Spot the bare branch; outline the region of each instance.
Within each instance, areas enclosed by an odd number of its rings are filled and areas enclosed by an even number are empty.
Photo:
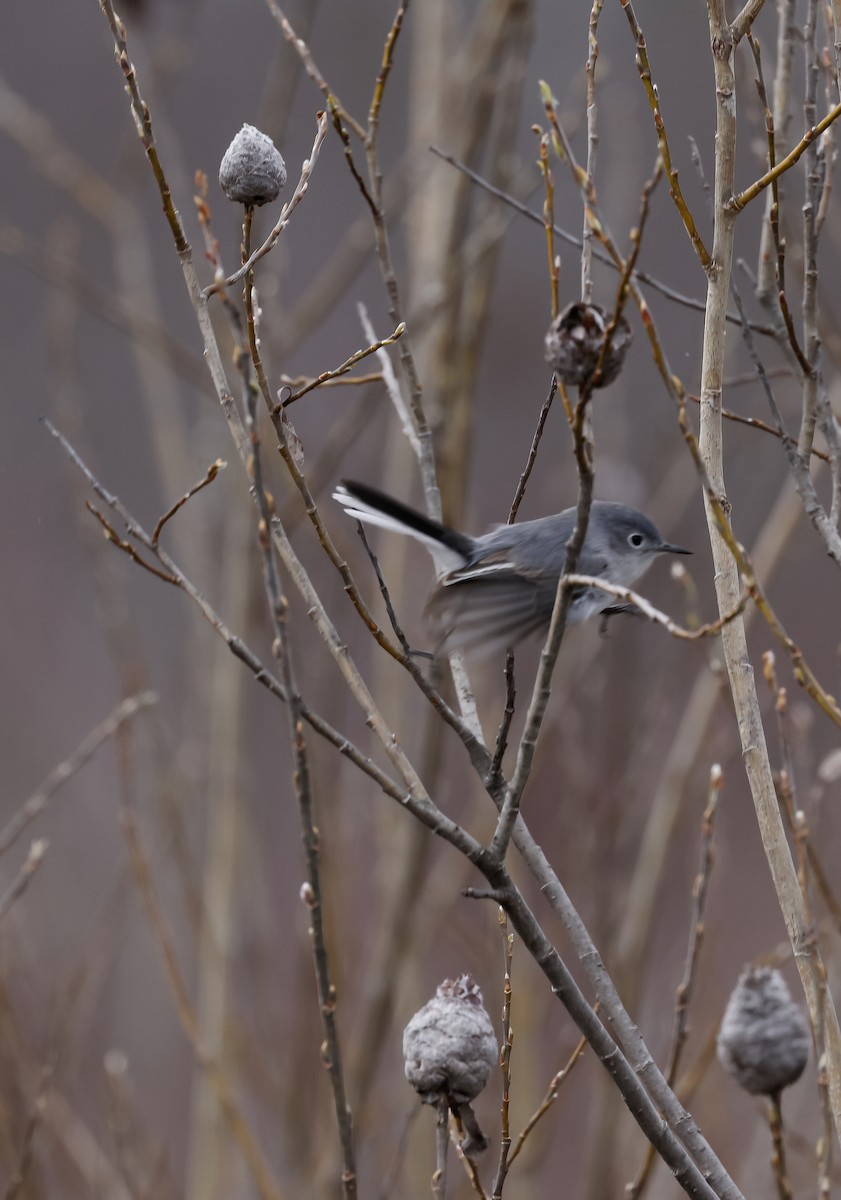
[[[46,808],[55,793],[89,761],[105,741],[114,736],[124,723],[159,701],[155,692],[147,691],[121,701],[105,719],[91,731],[72,754],[53,769],[39,788],[7,823],[0,832],[0,853],[9,849],[25,830]]]
[[[15,903],[21,896],[26,889],[30,881],[41,865],[49,843],[44,839],[38,839],[32,842],[27,858],[19,870],[14,880],[0,900],[0,923],[4,920]]]

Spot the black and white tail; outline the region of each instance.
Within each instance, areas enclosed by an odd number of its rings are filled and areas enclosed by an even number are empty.
[[[341,504],[349,515],[360,521],[411,536],[422,542],[434,559],[440,571],[450,572],[464,566],[472,557],[474,550],[474,540],[430,518],[374,488],[364,484],[346,480],[339,483],[332,497]]]

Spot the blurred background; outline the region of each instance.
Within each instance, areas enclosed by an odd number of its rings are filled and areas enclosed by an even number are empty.
[[[305,878],[285,716],[185,597],[115,551],[84,504],[94,497],[40,420],[48,416],[147,530],[220,457],[230,466],[171,521],[161,542],[230,628],[270,663],[271,636],[248,486],[202,360],[202,343],[98,4],[16,5],[0,51],[0,297],[5,335],[0,487],[3,826],[121,699],[151,688],[159,699],[109,739],[0,859],[0,889],[12,887],[34,836],[49,842],[42,864],[0,926],[0,1183],[9,1197],[248,1197],[258,1192],[179,1022],[174,991],[132,869],[124,828],[132,813],[206,1048],[220,1060],[283,1196],[338,1196],[337,1145],[301,886]],[[713,1059],[714,1030],[743,963],[773,954],[799,996],[747,786],[717,642],[682,643],[638,619],[569,631],[523,812],[589,927],[654,1055],[666,1061],[689,930],[710,766],[724,770],[705,929],[681,1074],[693,1114],[746,1194],[772,1195],[769,1137],[760,1105],[738,1091]],[[417,0],[407,11],[383,105],[378,147],[393,258],[436,443],[445,518],[473,533],[505,520],[551,380],[542,341],[551,316],[545,233],[430,152],[434,143],[540,213],[544,197],[533,124],[546,124],[537,81],[547,80],[580,162],[586,162],[587,8],[537,0]],[[427,1195],[434,1164],[434,1120],[403,1078],[401,1030],[444,977],[472,972],[498,1029],[504,983],[497,911],[460,895],[476,874],[328,746],[310,737],[328,935],[363,1196]],[[283,151],[293,188],[324,102],[264,0],[134,0],[120,9],[168,178],[204,285],[213,280],[195,210],[196,172],[206,172],[213,233],[228,271],[238,263],[241,215],[216,186],[220,157],[244,121],[260,126]],[[331,128],[303,203],[257,275],[264,360],[272,386],[332,369],[367,343],[357,306],[364,302],[378,337],[393,331],[367,207]],[[641,590],[680,621],[716,616],[702,496],[637,313],[628,311],[636,336],[622,376],[593,401],[597,496],[642,507],[670,539],[695,550],[682,581],[659,561]],[[829,691],[839,688],[839,582],[795,495],[778,440],[743,425],[726,424],[726,467],[735,524],[785,625]],[[482,838],[493,832],[493,811],[458,739],[439,724],[406,675],[373,646],[319,545],[265,425],[267,475],[293,542],[380,705],[437,803]],[[325,521],[378,615],[377,584],[352,524],[328,497],[340,476],[363,479],[420,504],[418,471],[381,382],[314,390],[289,409]],[[587,1051],[516,1162],[504,1192],[514,1200],[549,1194],[613,1197],[638,1173],[646,1143]],[[624,253],[656,155],[653,126],[622,7],[607,3],[599,22],[597,191],[602,215]],[[641,0],[638,10],[686,198],[707,237],[707,198],[691,159],[690,136],[711,179],[715,109],[705,7]],[[390,0],[299,0],[284,10],[343,106],[364,125],[394,6]],[[523,950],[514,946],[512,1131],[520,1131],[579,1035]],[[797,794],[832,885],[839,849],[837,733],[779,664]],[[305,700],[380,762],[379,749],[290,586],[294,663]],[[638,266],[688,298],[703,299],[705,280],[663,183],[655,191]],[[539,516],[574,503],[578,481],[560,402],[554,404],[520,516]],[[371,537],[411,644],[428,644],[422,606],[433,575],[425,553],[386,534]],[[698,392],[703,311],[643,288],[674,374]],[[795,1195],[813,1195],[818,1113],[813,1063],[785,1101]],[[840,211],[833,195],[822,234],[820,308],[829,396],[837,397]],[[751,56],[739,48],[739,182],[762,173],[766,145]],[[747,416],[768,417],[734,325],[730,328],[726,406]],[[501,661],[470,664],[486,735],[492,740],[505,700]],[[750,298],[763,214],[756,204],[739,220],[739,283],[755,319],[767,320]],[[801,169],[786,180],[789,299],[799,305]],[[766,337],[759,342],[785,416],[796,429],[800,395],[780,350]],[[568,170],[553,162],[556,222],[577,238],[584,218]],[[493,1079],[476,1107],[495,1144],[479,1171],[489,1189],[498,1145],[499,1079]],[[581,295],[578,249],[559,242],[561,305]],[[514,871],[563,955],[570,957],[562,930],[516,862]],[[796,49],[790,140],[802,134],[803,50]],[[772,80],[777,16],[768,6],[756,28]],[[529,695],[538,649],[517,655],[518,707]],[[612,308],[617,276],[597,264],[593,299]],[[817,903],[824,954],[835,972],[838,933]],[[781,763],[772,698],[760,681],[772,760]],[[755,666],[772,637],[755,619],[748,630]],[[656,1166],[648,1194],[673,1197],[678,1185]],[[232,343],[218,302],[210,306],[227,363]],[[450,1195],[471,1195],[468,1178],[451,1162]]]

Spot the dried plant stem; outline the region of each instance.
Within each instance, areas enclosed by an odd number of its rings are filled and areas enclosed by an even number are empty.
[[[166,976],[171,988],[179,1021],[193,1051],[197,1063],[205,1073],[251,1172],[260,1200],[282,1200],[283,1194],[243,1114],[226,1073],[218,1062],[210,1057],[200,1043],[198,1033],[198,1017],[176,952],[175,943],[160,906],[152,878],[150,866],[142,843],[135,815],[131,807],[125,803],[122,810],[122,824],[136,881],[145,912],[163,961]]]
[[[263,564],[264,582],[275,637],[274,652],[280,664],[294,760],[293,785],[298,805],[307,876],[302,896],[310,915],[310,929],[320,1010],[324,1034],[322,1057],[329,1075],[332,1089],[342,1158],[341,1185],[344,1200],[357,1200],[357,1180],[352,1116],[345,1086],[342,1054],[336,1012],[336,990],[333,983],[326,941],[320,869],[320,836],[315,823],[308,750],[304,734],[303,709],[292,664],[287,624],[288,603],[283,592],[271,541],[271,528],[275,504],[265,489],[254,388],[249,388],[246,421],[251,447],[250,471],[259,514],[258,537]],[[253,267],[245,272],[245,303],[252,362],[263,387],[253,295]],[[252,210],[247,206],[243,228],[243,257],[248,263]]]
[[[545,426],[553,401],[558,389],[557,379],[553,373],[548,395],[541,409],[525,467],[519,479],[506,523],[511,525],[515,522],[535,461]]]
[[[516,1144],[508,1159],[508,1169],[523,1150],[525,1143],[537,1124],[546,1114],[558,1098],[561,1087],[582,1055],[587,1045],[587,1038],[581,1038],[574,1049],[567,1062],[555,1075],[550,1082],[545,1095],[541,1103],[526,1123],[518,1137]],[[594,1007],[598,1010],[598,1004]]]
[[[379,374],[374,376],[358,377],[348,380],[338,378],[351,370],[358,362],[392,344],[406,331],[405,323],[400,323],[392,334],[383,339],[374,341],[369,346],[354,353],[337,368],[324,372],[295,390],[282,401],[282,407],[287,407],[319,386],[329,383],[360,383],[382,378]]]
[[[6,851],[20,836],[33,820],[46,808],[56,791],[86,764],[105,741],[114,736],[124,723],[146,709],[157,703],[158,697],[154,692],[144,692],[121,701],[107,718],[94,728],[71,755],[51,771],[42,785],[24,804],[0,831],[0,853]]]
[[[654,121],[661,161],[668,177],[670,193],[701,265],[706,269],[710,266],[711,260],[680,188],[677,169],[673,166],[665,125],[661,112],[658,90],[652,79],[645,38],[630,0],[620,0],[636,43],[636,58],[637,66],[649,103]]]
[[[700,864],[692,889],[693,903],[689,937],[682,978],[676,992],[675,1003],[675,1016],[666,1077],[669,1084],[674,1085],[683,1051],[688,1036],[687,1021],[696,969],[704,934],[704,919],[709,880],[713,862],[713,831],[718,802],[723,784],[722,772],[717,764],[711,770],[707,803],[702,819]],[[655,1158],[649,1145],[637,1178],[625,1188],[627,1200],[636,1200],[641,1196],[650,1177]]]
[[[481,175],[452,155],[446,153],[433,144],[430,151],[465,175],[483,190],[533,223],[543,226],[543,218],[541,214],[532,210],[522,201],[492,184]],[[636,270],[634,274],[634,282],[644,284],[678,305],[700,312],[704,311],[705,304],[704,300],[683,294],[644,271]],[[622,269],[615,258],[597,245],[592,248],[593,258],[617,271]],[[582,249],[582,239],[556,225],[553,230],[556,237],[570,245]],[[752,321],[751,326],[753,331],[770,338],[777,338],[778,332],[774,327]],[[738,314],[728,312],[727,321],[736,324],[741,323]]]
[[[291,198],[283,206],[278,220],[263,243],[251,253],[241,267],[224,280],[216,282],[204,289],[204,294],[209,297],[237,283],[255,266],[258,261],[271,251],[282,233],[288,225],[292,213],[302,199],[308,189],[311,176],[327,133],[327,119],[324,113],[317,113],[317,132],[308,158],[304,160],[298,182]]]
[[[436,1168],[432,1178],[432,1192],[433,1200],[445,1200],[447,1179],[447,1160],[449,1145],[449,1104],[446,1096],[442,1096],[436,1106]]]
[[[747,606],[750,598],[749,593],[744,593],[731,610],[711,622],[692,629],[687,629],[678,625],[633,590],[609,583],[598,577],[574,574],[564,576],[566,583],[572,587],[596,587],[607,594],[622,600],[635,608],[644,616],[666,629],[669,634],[681,640],[694,641],[709,636],[718,634],[722,628],[742,614]]]
[[[729,210],[739,212],[752,200],[794,165],[815,140],[841,115],[841,102],[832,108],[817,124],[808,129],[796,146],[781,160],[741,193],[733,194],[726,203]]]
[[[509,1165],[509,1154],[511,1145],[510,1124],[510,1091],[511,1077],[510,1064],[513,1039],[513,1032],[511,1024],[511,1002],[512,998],[511,977],[513,954],[513,935],[508,932],[507,918],[504,908],[499,908],[499,923],[502,936],[504,975],[502,1023],[502,1041],[500,1053],[500,1062],[502,1078],[501,1131],[500,1156],[492,1192],[493,1200],[500,1200]]]
[[[4,920],[13,906],[25,891],[34,875],[42,864],[44,856],[48,847],[48,842],[44,839],[36,839],[32,843],[26,859],[9,887],[0,898],[0,923]]]
[[[790,1181],[787,1173],[784,1144],[784,1129],[781,1108],[781,1094],[777,1092],[769,1097],[768,1119],[772,1142],[772,1169],[777,1189],[779,1200],[792,1200],[792,1193]]]
[[[739,565],[717,511],[726,503],[723,457],[721,406],[724,371],[724,322],[729,294],[737,207],[728,204],[733,190],[736,132],[734,46],[722,0],[707,0],[716,83],[717,132],[716,140],[714,261],[717,267],[708,274],[708,292],[702,364],[700,457],[710,485],[705,491],[705,503],[715,568],[715,584],[720,613],[730,612],[740,597]],[[774,788],[754,679],[747,648],[743,621],[738,617],[722,629],[722,642],[741,740],[743,755],[766,855],[800,973],[813,1023],[818,1019],[820,955],[809,930],[795,870],[787,844]],[[832,1001],[828,997],[825,1007],[830,1094],[836,1130],[841,1130],[841,1034]]]
[[[593,0],[588,23],[588,57],[586,66],[587,90],[587,176],[594,186],[597,159],[598,137],[598,114],[595,81],[599,48],[597,36],[598,23],[605,0]],[[592,278],[593,234],[590,223],[585,218],[582,235],[581,274],[581,299],[586,304],[591,304],[593,284]]]

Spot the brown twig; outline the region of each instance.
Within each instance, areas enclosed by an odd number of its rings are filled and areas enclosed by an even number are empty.
[[[342,1162],[340,1181],[344,1200],[357,1200],[357,1178],[352,1116],[346,1092],[341,1046],[336,1013],[336,993],[325,937],[324,901],[320,868],[320,836],[315,823],[308,749],[304,735],[303,708],[294,673],[288,629],[288,603],[283,591],[270,537],[275,504],[267,491],[264,482],[255,389],[249,387],[245,421],[251,445],[250,471],[259,513],[258,538],[263,565],[264,582],[274,636],[274,653],[279,662],[284,689],[294,763],[293,786],[298,806],[307,876],[301,896],[308,909],[320,1013],[324,1035],[322,1058],[330,1079],[338,1130]],[[245,302],[252,362],[261,387],[265,386],[255,319],[253,267],[248,266],[245,273]],[[246,264],[250,261],[251,210],[247,205],[244,219],[243,254]]]
[[[171,988],[178,1018],[200,1068],[204,1071],[252,1174],[260,1200],[282,1200],[283,1194],[236,1099],[230,1082],[220,1063],[206,1055],[199,1042],[197,1013],[191,999],[186,979],[182,972],[172,934],[164,916],[155,890],[150,867],[142,842],[134,813],[129,805],[124,805],[122,815],[123,828],[134,873],[143,906],[162,959],[166,977]]]
[[[511,981],[514,935],[508,932],[507,916],[504,909],[500,908],[498,912],[500,929],[502,937],[504,976],[502,1020],[502,1040],[500,1052],[500,1063],[502,1079],[501,1128],[500,1156],[492,1192],[492,1200],[500,1200],[505,1179],[508,1172],[508,1161],[511,1144],[509,1109],[511,1077],[510,1063],[513,1041],[513,1030],[511,1024],[511,1012],[512,992]]]
[[[327,104],[360,140],[364,140],[365,130],[352,116],[329,86],[317,66],[305,41],[298,37],[276,0],[266,0],[267,6],[281,27],[284,37],[293,47],[311,78],[315,81],[325,98]]]
[[[751,185],[740,193],[733,195],[726,203],[728,209],[733,212],[739,212],[752,200],[793,166],[819,135],[833,123],[841,114],[841,102],[832,108],[817,124],[808,129],[801,139],[791,151]]]
[[[541,1103],[526,1123],[518,1138],[513,1151],[508,1160],[509,1169],[522,1150],[526,1141],[539,1121],[543,1118],[558,1098],[561,1087],[582,1055],[587,1045],[586,1039],[582,1038],[577,1044],[566,1063],[555,1075],[551,1080],[545,1095]]]
[[[34,875],[41,865],[49,843],[44,839],[37,839],[32,842],[26,859],[19,870],[15,878],[5,893],[0,898],[0,923],[4,920],[13,906],[25,891]]]
[[[159,519],[153,531],[151,541],[153,546],[155,546],[166,523],[196,494],[215,480],[220,470],[224,469],[228,464],[224,461],[218,458],[209,468],[204,478],[192,487],[165,513]]]
[[[71,778],[89,761],[104,742],[115,735],[125,722],[129,721],[142,711],[156,704],[159,699],[154,692],[146,691],[121,701],[105,719],[93,729],[72,754],[52,770],[43,783],[5,825],[0,833],[0,854],[9,849],[25,830],[46,808],[56,791]]]
[[[499,726],[495,742],[494,755],[488,772],[488,781],[492,780],[501,773],[502,763],[507,746],[507,740],[515,710],[516,693],[514,671],[514,653],[509,650],[506,655],[504,672],[506,687],[506,699],[504,711]]]
[[[716,764],[711,769],[707,803],[702,819],[700,861],[692,889],[693,905],[689,936],[682,977],[675,994],[675,1014],[666,1077],[670,1085],[674,1085],[688,1034],[687,1021],[697,964],[705,930],[704,920],[709,881],[714,858],[713,833],[718,802],[723,785],[722,769]],[[634,1180],[626,1189],[627,1200],[636,1200],[641,1196],[650,1177],[654,1159],[649,1147],[639,1172]]]
[[[543,217],[516,197],[493,185],[478,173],[455,157],[442,151],[438,146],[430,145],[430,151],[468,177],[480,188],[533,223],[543,226]],[[634,281],[648,286],[676,304],[700,312],[704,312],[704,300],[685,295],[644,271],[635,270]],[[617,271],[622,268],[617,260],[599,246],[594,246],[593,258]],[[552,228],[555,236],[580,250],[583,245],[582,239],[556,225]],[[777,338],[776,328],[752,321],[751,327],[756,333],[772,338]],[[740,319],[736,313],[727,313],[728,322],[738,324]]]
[[[772,1142],[772,1156],[771,1163],[779,1200],[792,1200],[792,1192],[786,1166],[784,1142],[784,1133],[781,1109],[781,1093],[777,1092],[769,1096],[768,1119]]]
[[[736,130],[736,83],[734,71],[735,52],[723,0],[707,0],[716,93],[715,227],[712,253],[718,269],[708,276],[708,298],[702,361],[700,462],[709,532],[713,554],[717,600],[721,614],[731,609],[745,586],[751,593],[762,614],[791,655],[796,673],[812,695],[816,692],[814,675],[805,672],[800,652],[783,630],[756,581],[746,555],[732,533],[728,522],[720,409],[722,397],[725,316],[730,290],[736,218],[740,206],[730,203],[734,185]],[[737,619],[723,628],[722,641],[747,773],[763,844],[814,1024],[817,1014],[820,954],[816,946],[807,944],[807,921],[776,798],[753,673],[744,669],[749,657],[743,621]],[[841,1031],[830,1000],[826,1004],[827,1056],[832,1107],[836,1129],[841,1128]],[[819,688],[818,703],[841,724],[841,713],[834,701]]]
[[[701,237],[681,190],[677,171],[673,165],[665,124],[662,115],[657,87],[653,82],[645,38],[630,0],[620,0],[636,44],[636,58],[637,68],[647,96],[654,122],[660,156],[669,181],[670,193],[698,258],[703,268],[707,270],[712,262],[711,257]]]
[[[720,415],[725,419],[751,427],[785,441],[788,435],[782,429],[770,425],[758,418],[748,416],[723,408]],[[825,462],[829,462],[829,455],[813,447],[811,455]],[[701,402],[700,396],[688,393],[687,398],[699,406]],[[752,374],[749,381],[756,382],[757,376]],[[730,386],[735,386],[734,381],[730,381]]]
[[[771,186],[771,194],[767,218],[769,232],[776,252],[776,269],[777,301],[791,352],[805,376],[813,374],[812,368],[801,347],[796,332],[786,293],[786,248],[785,241],[780,232],[780,199],[779,180],[773,179]],[[769,168],[774,168],[776,161],[777,142],[773,115],[769,105],[763,74],[760,44],[752,35],[748,35],[748,41],[753,55],[757,73],[756,84],[760,100],[763,105],[768,149]],[[757,283],[757,291],[761,290]]]
[[[327,117],[322,111],[316,115],[317,129],[310,155],[302,164],[299,180],[291,197],[282,207],[280,214],[274,226],[264,241],[236,271],[222,281],[216,281],[204,289],[204,296],[210,297],[237,283],[266,255],[271,251],[282,233],[289,223],[292,213],[307,192],[311,176],[317,162],[327,131]]]
[[[560,268],[560,260],[556,257],[554,245],[554,223],[553,218],[554,184],[548,157],[548,135],[540,130],[540,126],[534,126],[533,131],[539,135],[538,166],[543,179],[545,195],[543,209],[543,219],[546,243],[551,304],[551,315],[554,320],[559,310],[559,300],[558,295]]]
[[[517,485],[506,523],[511,525],[515,522],[535,461],[547,419],[555,396],[558,389],[558,381],[553,373],[548,395],[541,408],[526,463]]]
[[[381,374],[348,380],[339,380],[338,377],[345,375],[360,361],[397,341],[407,329],[405,323],[401,323],[389,337],[375,341],[367,347],[356,352],[336,368],[322,373],[314,379],[310,380],[282,400],[282,407],[287,407],[317,387],[330,382],[355,383],[366,382],[382,378]]]

